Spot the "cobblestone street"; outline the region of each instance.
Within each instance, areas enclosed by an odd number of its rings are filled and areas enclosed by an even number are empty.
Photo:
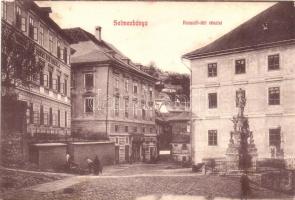
[[[132,165],[125,165],[106,167],[102,176],[78,176],[74,177],[77,183],[71,186],[67,186],[66,191],[64,188],[53,192],[38,192],[28,188],[19,189],[4,193],[2,199],[37,200],[41,199],[50,200],[56,199],[93,200],[110,200],[114,199],[119,200],[154,200],[159,199],[163,200],[168,199],[212,199],[211,196],[217,199],[230,198],[239,199],[240,191],[239,178],[223,177],[215,175],[209,175],[205,176],[200,174],[192,173],[190,168],[179,168],[170,164],[134,164]],[[251,198],[263,199],[292,199],[292,197],[284,194],[253,186]],[[53,186],[56,182],[51,182]]]

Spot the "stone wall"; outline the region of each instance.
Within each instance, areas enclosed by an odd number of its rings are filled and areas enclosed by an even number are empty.
[[[115,156],[115,147],[113,142],[103,141],[105,142],[74,142],[69,144],[69,150],[70,154],[73,158],[75,163],[79,165],[79,167],[86,168],[87,164],[86,159],[89,158],[93,160],[95,158],[96,154],[103,165],[110,165],[114,164]]]
[[[274,171],[263,173],[261,176],[261,181],[260,179],[261,185],[261,186],[274,190],[276,190],[282,192],[293,193],[294,195],[295,187],[295,171],[287,170],[283,170],[285,171]]]
[[[5,166],[17,166],[22,165],[25,161],[24,151],[23,146],[23,142],[21,137],[21,133],[14,133],[8,136],[7,135],[3,138],[2,145],[2,161]]]
[[[42,169],[59,169],[66,164],[66,157],[67,145],[63,143],[43,143],[41,144],[36,144],[32,145],[32,151],[30,152],[31,160],[37,164],[38,164],[39,168]],[[34,158],[31,157],[33,156]]]

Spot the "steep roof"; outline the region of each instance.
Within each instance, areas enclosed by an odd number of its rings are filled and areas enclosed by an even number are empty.
[[[112,45],[103,40],[99,40],[92,34],[86,31],[79,27],[76,28],[64,29],[65,33],[72,39],[71,47],[77,51],[71,56],[72,63],[87,63],[96,62],[113,61],[119,64],[123,67],[130,70],[135,71],[146,77],[156,80],[156,79],[145,72],[139,69],[139,67],[132,63],[129,58],[124,55],[116,48]],[[127,62],[125,61],[130,60]]]
[[[29,9],[33,10],[35,13],[36,14],[43,20],[52,28],[64,39],[69,43],[71,43],[72,42],[70,38],[64,33],[63,29],[59,28],[61,27],[55,23],[55,21],[50,18],[49,13],[51,12],[51,8],[49,7],[39,7],[35,2],[31,1],[24,1],[24,6],[25,6]]]
[[[203,57],[208,57],[217,55],[225,53],[233,53],[237,51],[243,51],[248,50],[254,48],[261,48],[266,47],[272,44],[277,43],[289,41],[295,42],[295,7],[293,2],[280,2],[267,9],[249,20],[228,33],[218,39],[207,45],[184,55],[183,54],[183,58],[191,59],[195,59]]]

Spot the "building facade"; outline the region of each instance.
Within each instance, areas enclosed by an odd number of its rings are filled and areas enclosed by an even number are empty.
[[[171,127],[172,137],[170,145],[171,145],[171,155],[173,160],[177,162],[188,163],[190,163],[191,159],[191,146],[190,137],[191,133],[190,128],[190,113],[188,112],[182,112],[180,113],[175,113],[171,116],[167,117],[167,119],[166,119],[170,126]]]
[[[193,163],[198,163],[207,158],[224,158],[229,143],[230,133],[233,129],[232,117],[237,114],[236,97],[236,91],[241,88],[244,92],[246,99],[245,113],[249,119],[249,125],[254,137],[255,144],[258,150],[258,159],[271,158],[283,158],[288,161],[288,165],[294,167],[295,150],[293,146],[294,141],[295,103],[295,62],[293,58],[295,54],[295,8],[292,2],[282,2],[271,7],[205,47],[196,50],[183,56],[191,61],[192,75],[192,89],[193,151]]]
[[[33,42],[38,61],[42,66],[42,72],[36,77],[31,77],[32,86],[28,88],[22,87],[17,87],[18,100],[27,102],[26,118],[27,122],[26,131],[30,137],[37,138],[36,142],[40,141],[39,135],[53,135],[57,137],[64,137],[70,133],[71,121],[70,78],[70,53],[69,38],[64,34],[62,30],[49,16],[51,9],[48,7],[39,7],[36,3],[27,1],[2,1],[2,26],[7,30],[14,31],[17,42],[21,44],[27,41]]]
[[[157,154],[157,136],[155,127],[154,102],[155,79],[144,72],[116,49],[111,45],[101,39],[101,27],[96,29],[96,37],[93,35],[79,28],[67,29],[66,32],[74,41],[71,46],[76,51],[72,56],[72,103],[73,107],[72,114],[72,129],[74,134],[81,135],[94,139],[109,139],[115,143],[115,155],[117,163],[143,160],[147,161]]]

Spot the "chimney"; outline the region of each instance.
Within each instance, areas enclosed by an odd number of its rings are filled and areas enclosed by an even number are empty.
[[[96,26],[95,29],[95,36],[97,40],[101,41],[102,40],[101,37],[101,29],[103,29],[99,26]]]

